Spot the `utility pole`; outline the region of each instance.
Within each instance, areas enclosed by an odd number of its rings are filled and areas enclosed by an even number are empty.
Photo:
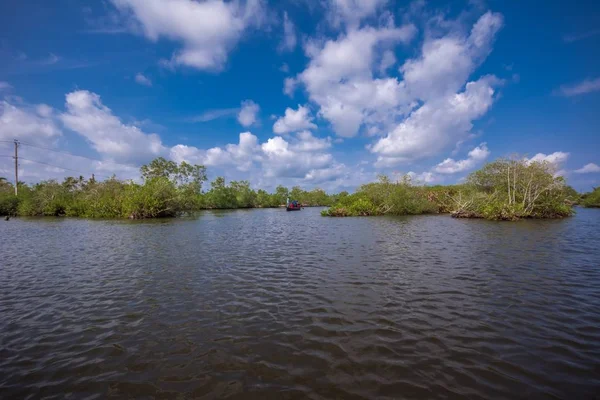
[[[18,148],[19,142],[15,138],[14,143],[14,149],[15,153],[14,157],[15,161],[15,196],[18,196]]]

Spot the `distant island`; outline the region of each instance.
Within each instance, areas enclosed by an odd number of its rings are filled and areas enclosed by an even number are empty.
[[[362,185],[353,195],[346,192],[330,194],[319,188],[307,191],[295,186],[292,190],[280,185],[271,194],[264,190],[253,191],[248,181],[233,181],[227,184],[222,176],[209,183],[211,188],[203,192],[203,184],[207,181],[206,168],[201,165],[193,165],[183,162],[179,164],[162,158],[157,158],[140,169],[143,183],[119,180],[115,177],[102,181],[80,177],[66,177],[62,183],[51,179],[30,186],[19,181],[17,197],[14,193],[14,185],[4,178],[0,178],[0,216],[64,216],[88,218],[122,218],[137,219],[174,217],[199,210],[279,207],[285,204],[287,198],[296,200],[304,206],[328,206],[321,215],[338,217],[349,216],[405,215],[449,213],[455,217],[500,220],[515,220],[523,218],[561,218],[573,215],[573,205],[578,204],[588,207],[600,207],[600,187],[592,192],[582,195],[566,184],[565,179],[554,175],[553,165],[543,162],[531,162],[526,159],[500,159],[471,174],[463,184],[443,186],[424,186],[412,181],[408,174],[396,182],[382,175],[378,182]]]
[[[579,204],[588,207],[600,207],[600,189],[596,188],[592,193],[581,195],[566,183],[565,178],[556,175],[554,166],[548,162],[531,161],[524,157],[511,159],[499,159],[470,174],[464,184],[444,186],[425,186],[413,185],[408,175],[398,182],[392,182],[385,176],[380,177],[379,182],[364,185],[355,193],[341,199],[329,209],[322,212],[324,216],[412,215],[419,214],[448,213],[457,218],[483,218],[493,220],[517,220],[525,218],[561,218],[570,216],[574,213],[573,206]]]

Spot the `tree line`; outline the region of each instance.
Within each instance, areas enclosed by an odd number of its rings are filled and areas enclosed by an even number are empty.
[[[423,186],[414,183],[408,175],[396,181],[382,175],[377,182],[362,185],[355,193],[328,194],[322,189],[304,190],[299,187],[289,189],[280,185],[272,192],[252,189],[248,181],[232,181],[227,183],[223,177],[218,177],[205,188],[207,178],[205,166],[179,163],[158,158],[140,168],[142,183],[118,180],[114,177],[103,181],[78,177],[67,177],[61,182],[50,180],[31,185],[19,182],[19,195],[15,197],[13,184],[0,177],[0,215],[41,216],[69,216],[91,218],[129,218],[134,219],[172,217],[204,209],[262,208],[283,206],[288,198],[295,200],[306,206],[329,206],[321,213],[325,216],[408,215],[434,213],[451,213],[454,217],[483,218],[498,220],[514,220],[524,218],[558,218],[573,215],[573,205],[580,204],[586,207],[600,207],[600,187],[582,195],[566,184],[564,178],[556,176],[553,165],[545,162],[531,162],[525,158],[499,159],[470,174],[464,183],[456,185]]]
[[[363,185],[353,194],[342,198],[333,206],[321,213],[326,216],[406,215],[436,213],[451,213],[454,217],[465,218],[484,218],[494,220],[515,220],[525,218],[562,218],[573,214],[573,206],[580,203],[586,207],[600,206],[600,191],[597,187],[594,192],[582,196],[565,182],[564,178],[555,175],[555,166],[546,162],[532,162],[526,158],[498,159],[470,174],[464,183],[457,185],[427,187],[413,184],[408,175],[394,182],[385,176],[381,176],[378,182]]]
[[[253,190],[248,181],[231,181],[228,185],[223,177],[216,178],[207,190],[203,190],[207,180],[206,167],[199,165],[194,165],[183,162],[179,164],[162,158],[158,158],[140,168],[142,183],[119,180],[114,177],[100,182],[94,178],[68,177],[61,182],[50,180],[31,185],[20,182],[18,188],[18,196],[14,196],[14,186],[4,178],[0,178],[0,215],[39,216],[67,216],[91,218],[129,218],[134,219],[172,217],[203,209],[224,209],[270,207],[278,207],[285,204],[288,197],[297,200],[306,206],[328,206],[337,201],[337,195],[330,195],[320,188],[308,191],[295,187],[290,190],[280,184],[273,193],[262,190]]]

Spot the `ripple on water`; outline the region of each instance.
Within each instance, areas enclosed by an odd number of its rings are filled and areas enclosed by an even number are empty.
[[[388,218],[323,219],[314,208],[297,213],[266,210],[202,213],[198,218],[156,222],[94,221],[59,219],[15,219],[0,225],[0,398],[174,398],[302,399],[563,398],[593,398],[600,390],[600,257],[597,240],[600,235],[600,211],[580,210],[576,217],[560,221],[527,221],[511,224],[456,220],[443,216]]]

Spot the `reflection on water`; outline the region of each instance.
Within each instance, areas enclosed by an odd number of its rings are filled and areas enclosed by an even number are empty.
[[[162,221],[92,221],[68,219],[14,219],[0,224],[0,398],[131,397],[172,398],[181,393],[190,398],[280,399],[285,398],[343,399],[362,398],[590,398],[600,391],[600,210],[579,210],[575,218],[557,221],[528,221],[509,223],[451,219],[447,216],[321,219],[318,209],[306,209],[299,213],[265,210],[202,213],[196,218]]]

